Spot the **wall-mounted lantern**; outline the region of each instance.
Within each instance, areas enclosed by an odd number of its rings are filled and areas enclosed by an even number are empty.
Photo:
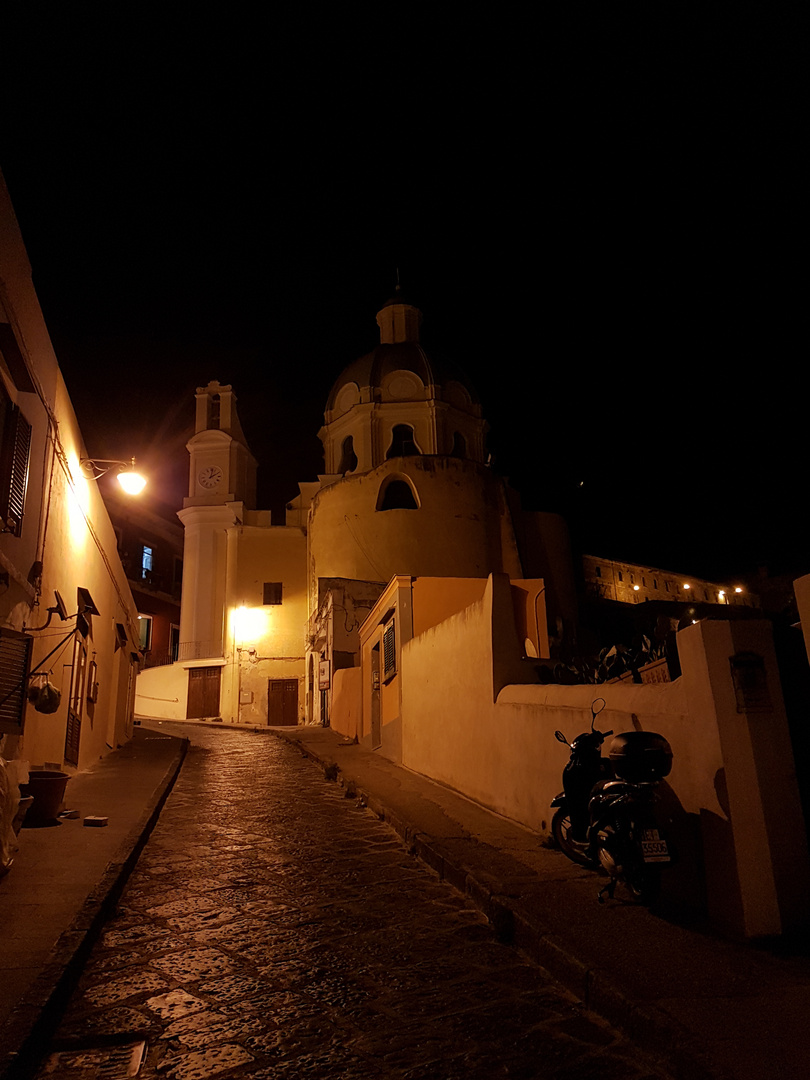
[[[112,470],[116,472],[118,481],[124,491],[128,494],[135,495],[140,494],[146,484],[146,478],[135,469],[135,457],[128,461],[113,459],[98,459],[84,458],[79,462],[84,475],[89,479],[97,480],[103,475]]]

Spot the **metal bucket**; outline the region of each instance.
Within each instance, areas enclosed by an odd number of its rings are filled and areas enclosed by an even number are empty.
[[[62,772],[45,770],[34,770],[29,772],[29,783],[20,785],[21,797],[32,796],[33,801],[23,822],[23,827],[33,827],[53,824],[57,824],[57,816],[63,804],[66,786],[70,777]]]

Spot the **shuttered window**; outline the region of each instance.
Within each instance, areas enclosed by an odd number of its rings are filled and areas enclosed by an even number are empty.
[[[395,622],[393,618],[386,628],[383,634],[383,653],[384,677],[386,678],[396,673],[396,650],[395,627]]]
[[[0,626],[0,734],[17,734],[22,733],[32,638],[28,635]]]
[[[26,491],[31,440],[31,427],[19,408],[9,398],[0,383],[0,517],[5,531],[17,536],[21,534]]]

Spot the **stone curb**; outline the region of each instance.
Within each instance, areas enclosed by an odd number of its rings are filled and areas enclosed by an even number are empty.
[[[691,1034],[655,1005],[642,1005],[629,999],[605,974],[582,963],[558,936],[539,929],[522,909],[521,900],[499,894],[496,883],[486,881],[467,869],[443,847],[442,842],[420,832],[385,805],[381,798],[344,775],[339,764],[326,755],[322,756],[295,739],[287,739],[282,731],[272,731],[277,737],[298,748],[302,755],[321,766],[326,779],[338,782],[346,789],[347,797],[359,798],[375,815],[393,828],[411,852],[442,878],[468,897],[487,919],[500,941],[523,952],[581,1000],[586,1007],[620,1030],[639,1047],[659,1060],[664,1059],[675,1080],[728,1080],[728,1073],[708,1061],[706,1052],[697,1047]]]
[[[188,739],[183,739],[174,758],[152,796],[138,822],[120,845],[116,858],[109,863],[101,879],[89,895],[69,928],[60,935],[49,960],[6,1021],[0,1034],[0,1043],[6,1048],[0,1066],[0,1080],[30,1080],[40,1064],[41,1052],[57,1027],[61,1014],[79,978],[87,958],[105,922],[114,909],[128,879],[159,817],[160,813],[181,769],[189,744]]]

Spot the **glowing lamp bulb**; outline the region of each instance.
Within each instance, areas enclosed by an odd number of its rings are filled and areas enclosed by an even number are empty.
[[[685,588],[683,589],[689,590],[691,586],[687,583],[684,583],[683,587]]]
[[[735,587],[735,593],[739,594],[743,592],[743,589],[740,587]]]
[[[635,585],[633,586],[634,590],[635,591],[639,591],[640,587],[641,586]]]
[[[119,472],[117,478],[119,483],[123,489],[127,494],[134,495],[140,494],[146,484],[146,479],[132,468]]]

